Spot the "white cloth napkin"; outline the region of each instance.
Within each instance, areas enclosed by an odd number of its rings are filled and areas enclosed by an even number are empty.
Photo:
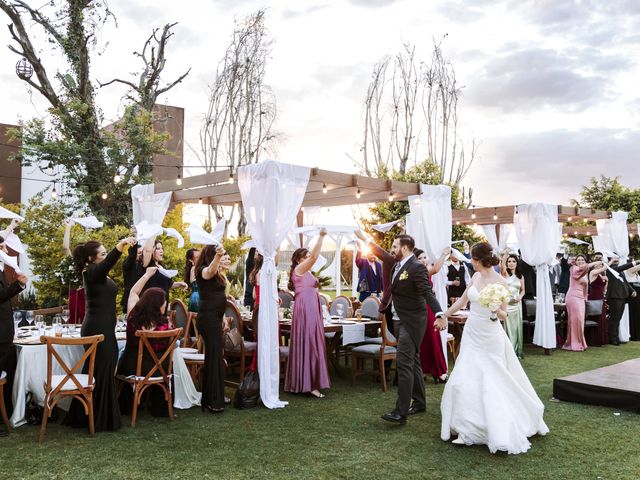
[[[0,261],[14,269],[14,271],[18,274],[22,274],[22,272],[19,267],[17,263],[17,257],[10,256],[4,252],[5,251],[0,250]]]
[[[23,245],[18,236],[11,232],[5,240],[6,245],[16,252],[25,255],[26,251]]]
[[[0,218],[17,219],[23,222],[24,218],[17,214],[1,206],[0,207]]]
[[[83,227],[93,229],[102,228],[104,224],[100,221],[94,216],[88,216],[86,217],[71,217],[70,220]]]
[[[221,243],[227,221],[223,218],[216,225],[211,233],[206,232],[202,227],[193,224],[189,226],[187,230],[190,235],[191,243],[207,245],[218,245]]]
[[[342,332],[342,345],[345,345],[364,342],[365,338],[365,325],[357,323],[355,324],[344,324]]]
[[[394,221],[382,224],[378,224],[371,227],[378,232],[384,233],[388,232],[390,230],[397,224],[401,222],[403,220],[397,220],[395,221]]]
[[[177,239],[178,243],[178,248],[183,248],[185,242],[183,237],[176,229],[172,228],[164,228],[164,233],[168,236]]]
[[[175,277],[178,273],[178,270],[169,270],[165,269],[162,267],[158,266],[158,272],[167,277],[167,278],[171,278]]]
[[[151,224],[145,220],[136,225],[135,226],[136,230],[137,240],[140,244],[144,244],[147,240],[153,237],[156,237],[164,232],[164,230],[162,226],[158,224]]]

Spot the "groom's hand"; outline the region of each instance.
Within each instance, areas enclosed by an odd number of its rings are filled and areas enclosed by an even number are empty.
[[[443,315],[435,319],[434,326],[434,330],[439,331],[445,330],[447,328],[448,324],[446,317]]]

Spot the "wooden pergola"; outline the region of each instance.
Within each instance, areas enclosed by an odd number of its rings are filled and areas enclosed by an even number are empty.
[[[597,230],[595,225],[590,225],[589,222],[594,222],[599,219],[607,219],[611,218],[611,213],[607,211],[588,208],[584,208],[558,205],[558,221],[565,224],[570,222],[570,225],[563,225],[563,234],[571,236],[588,236],[597,235]],[[509,224],[513,223],[515,213],[517,209],[517,205],[507,205],[509,206],[487,207],[452,210],[452,215],[453,225],[494,225]],[[630,235],[637,234],[636,224],[628,224],[628,230]]]
[[[317,168],[311,168],[309,182],[302,206],[317,206],[326,207],[381,202],[392,200],[400,201],[405,200],[411,195],[417,195],[421,192],[419,184],[330,171]],[[184,178],[179,181],[163,181],[155,184],[155,193],[173,192],[172,202],[176,202],[231,206],[242,202],[237,180],[232,169],[226,169],[213,172]]]

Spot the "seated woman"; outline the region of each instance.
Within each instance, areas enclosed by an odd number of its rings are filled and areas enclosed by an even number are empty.
[[[137,330],[156,331],[168,330],[170,326],[166,317],[166,309],[167,301],[165,293],[162,289],[156,287],[147,289],[140,298],[140,294],[148,280],[156,274],[157,267],[149,267],[142,278],[135,284],[131,290],[128,301],[127,335],[125,348],[117,370],[117,375],[128,376],[136,375],[138,357],[139,339],[136,335]],[[162,390],[153,387],[148,390],[151,397],[151,415],[156,416],[168,416],[167,407]],[[120,411],[124,414],[130,414],[133,400],[133,391],[125,386],[119,398]],[[155,363],[148,350],[144,347],[142,358],[142,367],[140,375],[144,376],[152,369]],[[163,354],[167,347],[166,343],[162,341],[149,341],[159,359]],[[169,366],[165,364],[165,369]]]

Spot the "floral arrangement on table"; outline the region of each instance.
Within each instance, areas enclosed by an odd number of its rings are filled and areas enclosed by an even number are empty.
[[[496,313],[502,304],[508,301],[512,296],[511,292],[504,285],[497,283],[493,283],[485,286],[479,293],[479,301],[480,305],[492,311],[491,320],[496,321],[497,317]]]

